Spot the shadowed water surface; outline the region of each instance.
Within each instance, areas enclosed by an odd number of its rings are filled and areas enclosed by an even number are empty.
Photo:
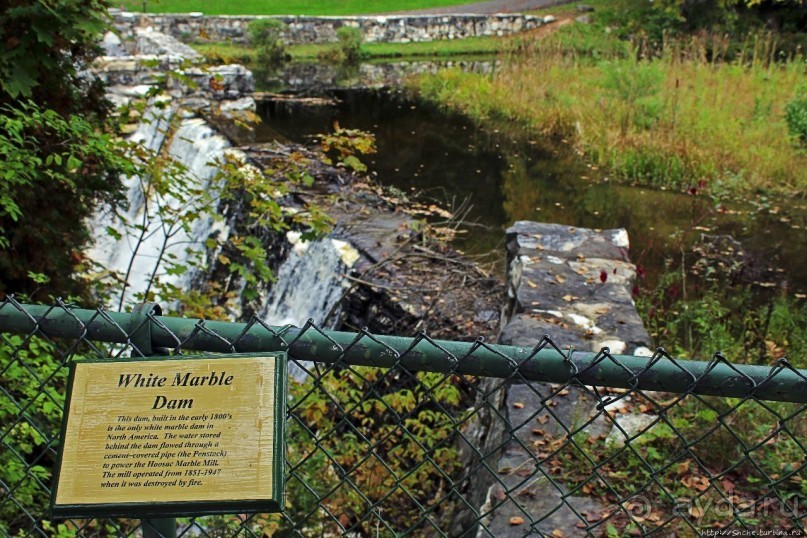
[[[316,133],[331,132],[335,121],[343,127],[367,130],[376,135],[378,153],[363,159],[382,184],[438,201],[449,207],[469,206],[465,219],[472,223],[454,244],[468,253],[493,252],[503,257],[503,230],[517,220],[543,221],[599,229],[625,227],[631,238],[630,258],[648,274],[645,285],[651,285],[663,267],[664,258],[685,256],[693,261],[697,255],[688,248],[703,235],[727,235],[740,242],[749,262],[746,274],[750,281],[763,282],[763,290],[807,291],[807,272],[803,268],[807,259],[807,205],[804,200],[770,200],[762,198],[749,202],[719,200],[700,192],[689,194],[618,184],[587,164],[566,143],[533,140],[512,126],[491,124],[481,129],[462,117],[446,114],[430,105],[407,99],[398,92],[377,90],[340,90],[333,93],[339,104],[332,106],[304,107],[268,102],[259,107],[265,121],[257,134],[260,140],[283,139],[312,144]]]

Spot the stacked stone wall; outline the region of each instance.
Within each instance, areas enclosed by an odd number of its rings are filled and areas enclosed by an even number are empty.
[[[537,28],[545,22],[543,18],[518,14],[476,15],[445,15],[333,17],[289,16],[271,17],[249,16],[206,16],[201,13],[177,14],[151,14],[124,12],[113,10],[112,14],[118,31],[124,41],[132,40],[137,28],[151,27],[185,42],[200,41],[246,43],[249,39],[247,29],[250,22],[259,18],[275,18],[285,23],[284,39],[289,44],[326,43],[337,41],[336,31],[345,25],[362,29],[365,43],[383,42],[398,43],[417,42],[485,36],[507,36]]]

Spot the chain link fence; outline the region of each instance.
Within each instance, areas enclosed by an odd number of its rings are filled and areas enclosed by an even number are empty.
[[[554,536],[690,536],[698,533],[786,531],[792,536],[803,535],[807,502],[807,373],[782,360],[771,367],[732,365],[719,355],[707,362],[676,360],[661,350],[649,358],[567,350],[545,337],[532,349],[488,344],[436,341],[423,334],[410,338],[322,330],[311,322],[302,327],[268,327],[257,319],[245,324],[162,317],[155,305],[142,305],[131,313],[77,309],[59,302],[53,306],[24,305],[8,298],[0,304],[0,534],[15,536],[194,536]],[[75,359],[150,356],[162,347],[174,353],[284,351],[289,353],[285,509],[279,514],[242,513],[171,520],[159,522],[130,519],[61,520],[49,515],[48,508],[63,412],[69,362]]]

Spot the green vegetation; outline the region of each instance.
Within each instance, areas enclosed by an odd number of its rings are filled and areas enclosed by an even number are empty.
[[[571,442],[569,437],[542,434],[540,440],[544,453],[552,454],[544,466],[570,489],[598,498],[608,507],[602,511],[601,518],[608,518],[609,537],[629,536],[660,529],[678,536],[690,536],[695,529],[721,528],[737,516],[747,524],[783,529],[792,528],[794,519],[787,515],[807,491],[807,482],[802,478],[799,465],[803,458],[803,428],[797,420],[799,405],[776,402],[761,403],[716,397],[651,399],[634,393],[632,402],[623,407],[627,412],[653,413],[659,419],[626,445],[611,438],[580,433]],[[776,482],[777,495],[772,495],[770,504],[763,509],[759,508],[760,488]],[[739,514],[731,511],[721,495],[729,495]],[[621,412],[609,410],[607,422],[615,421]],[[629,517],[616,506],[621,506],[634,517]]]
[[[0,420],[5,425],[16,424],[4,439],[4,449],[0,455],[0,477],[4,484],[20,484],[14,492],[14,498],[25,507],[46,506],[49,500],[40,483],[49,484],[52,478],[52,467],[54,463],[47,451],[48,446],[55,447],[58,443],[57,433],[60,429],[65,398],[62,388],[66,383],[68,371],[54,358],[57,354],[53,344],[36,337],[28,339],[13,334],[4,338],[4,345],[0,346],[0,363],[3,367],[4,397],[0,399]],[[9,537],[28,517],[16,504],[7,502],[0,507],[0,533]],[[16,402],[28,401],[36,403],[22,420]],[[48,386],[40,387],[38,379],[50,380]],[[26,461],[33,462],[29,469]]]
[[[392,58],[401,59],[410,59],[426,57],[433,58],[464,55],[497,54],[503,50],[507,41],[501,38],[487,37],[480,37],[458,40],[444,40],[425,42],[416,42],[404,44],[396,43],[361,43],[361,56],[365,60]],[[228,63],[232,62],[246,64],[255,67],[259,66],[258,51],[251,46],[228,43],[192,43],[191,45],[213,63]],[[334,46],[330,44],[308,44],[306,45],[289,45],[285,49],[294,61],[315,61]]]
[[[348,64],[356,64],[363,56],[361,48],[362,47],[363,35],[361,30],[355,27],[343,26],[336,31],[338,41],[320,54],[319,58],[333,63]]]
[[[286,46],[282,39],[282,35],[285,25],[282,21],[275,19],[257,19],[249,23],[248,29],[251,40],[251,42],[257,50],[256,60],[261,66],[278,67],[290,59],[286,50]]]
[[[424,509],[430,509],[432,517],[439,518],[444,505],[437,505],[449,494],[447,477],[455,476],[460,467],[454,425],[461,421],[467,405],[461,390],[467,385],[449,382],[450,375],[435,373],[404,373],[397,369],[384,370],[366,367],[332,370],[320,380],[291,386],[290,391],[300,398],[289,424],[289,462],[296,468],[287,484],[289,504],[286,509],[295,521],[317,511],[318,497],[330,491],[320,503],[345,526],[356,524],[355,515],[366,511],[368,502],[396,508],[392,513],[384,512],[383,519],[397,529],[407,529],[418,524]],[[332,519],[324,518],[310,528],[317,536],[341,531]],[[377,521],[371,520],[357,524],[369,535],[377,532]],[[351,487],[347,487],[335,480],[335,470],[350,476]]]
[[[325,16],[372,14],[456,5],[464,3],[457,0],[407,0],[403,1],[387,0],[318,0],[314,2],[307,0],[247,0],[236,2],[221,0],[145,0],[122,0],[121,5],[130,11],[143,11],[144,5],[147,12],[168,13],[203,12],[210,15],[302,15]]]
[[[4,164],[0,186],[0,296],[11,291],[21,294],[38,292],[43,300],[50,294],[69,296],[86,292],[74,275],[82,266],[82,251],[89,237],[86,218],[100,202],[114,202],[121,194],[119,173],[128,171],[130,166],[111,135],[112,127],[102,85],[95,77],[87,74],[87,67],[97,53],[97,35],[104,26],[106,6],[96,0],[62,0],[46,3],[25,0],[1,8],[0,28],[4,46],[0,48],[0,159]]]
[[[803,144],[807,144],[807,89],[802,87],[795,98],[786,104],[785,109],[785,118],[791,135]]]
[[[668,270],[653,289],[641,291],[637,298],[637,306],[654,341],[669,350],[676,357],[705,359],[718,350],[732,362],[769,365],[786,356],[796,368],[807,368],[807,305],[803,300],[787,295],[774,296],[763,302],[750,284],[731,283],[731,274],[720,261],[706,257],[699,260],[691,266],[679,267],[669,261]],[[693,285],[698,275],[706,271],[712,275]]]
[[[656,54],[649,55],[646,42],[628,43],[607,32],[602,25],[576,25],[562,28],[551,38],[537,42],[517,37],[504,65],[491,77],[448,70],[423,77],[413,85],[427,98],[482,121],[491,117],[514,121],[535,132],[571,140],[591,161],[622,180],[685,190],[696,185],[727,186],[735,190],[803,191],[807,184],[807,154],[792,144],[785,116],[785,105],[795,99],[795,90],[805,82],[804,63],[800,56],[785,63],[776,62],[776,49],[772,40],[761,37],[748,37],[734,60],[725,63],[716,51],[717,37],[709,36],[669,42]]]

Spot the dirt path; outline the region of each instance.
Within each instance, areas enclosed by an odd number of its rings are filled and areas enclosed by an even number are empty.
[[[568,0],[489,0],[488,1],[448,7],[394,12],[394,14],[484,14],[507,13],[516,13],[548,7],[571,2]]]

